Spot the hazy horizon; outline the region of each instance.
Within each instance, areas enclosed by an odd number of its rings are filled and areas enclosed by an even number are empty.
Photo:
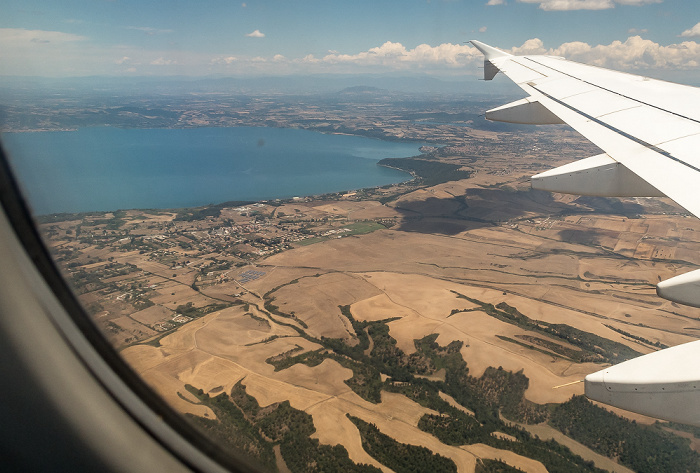
[[[672,80],[696,76],[700,68],[700,4],[687,0],[670,3],[659,0],[494,0],[435,2],[325,2],[311,1],[293,5],[278,1],[230,3],[211,1],[198,4],[120,1],[98,3],[75,0],[56,4],[9,2],[0,21],[0,69],[5,76],[48,77],[118,76],[128,77],[217,76],[263,77],[326,74],[398,74],[446,78],[479,77],[482,55],[467,42],[474,38],[518,54],[551,54],[582,62]]]

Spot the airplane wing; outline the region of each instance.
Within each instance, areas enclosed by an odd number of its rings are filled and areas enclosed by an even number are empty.
[[[604,153],[556,168],[532,177],[532,188],[564,193],[604,196],[667,196],[696,216],[700,216],[700,89],[577,63],[553,56],[516,56],[477,41],[470,42],[484,54],[484,80],[491,80],[500,70],[528,94],[527,98],[487,111],[486,119],[513,123],[542,124],[566,123],[599,147]],[[700,340],[643,356],[589,375],[585,380],[585,392],[588,397],[615,406],[659,418],[700,425],[700,362]],[[658,283],[657,290],[659,297],[700,308],[700,269]]]

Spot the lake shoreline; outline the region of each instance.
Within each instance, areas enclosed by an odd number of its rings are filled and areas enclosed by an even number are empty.
[[[386,157],[414,157],[420,155],[421,142],[402,143],[358,135],[334,134],[291,128],[256,127],[228,127],[125,129],[107,126],[83,128],[70,132],[3,133],[3,140],[14,159],[11,164],[27,191],[29,201],[38,215],[110,211],[117,209],[171,209],[203,206],[218,202],[280,200],[303,196],[317,196],[408,182],[416,177],[408,171],[375,164]]]

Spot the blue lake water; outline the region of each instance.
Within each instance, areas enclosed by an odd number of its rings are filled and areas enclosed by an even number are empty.
[[[1,138],[35,214],[145,208],[175,208],[238,200],[262,200],[327,193],[395,183],[410,179],[410,174],[376,165],[378,159],[419,155],[420,143],[399,143],[354,136],[324,134],[305,130],[255,127],[172,129],[126,129],[99,127],[57,132],[5,133]]]

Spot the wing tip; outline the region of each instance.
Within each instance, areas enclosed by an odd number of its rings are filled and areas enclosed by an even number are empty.
[[[513,55],[497,48],[491,46],[477,40],[470,40],[469,42],[475,47],[484,55],[486,60],[489,60],[494,58],[501,57],[511,56]]]

